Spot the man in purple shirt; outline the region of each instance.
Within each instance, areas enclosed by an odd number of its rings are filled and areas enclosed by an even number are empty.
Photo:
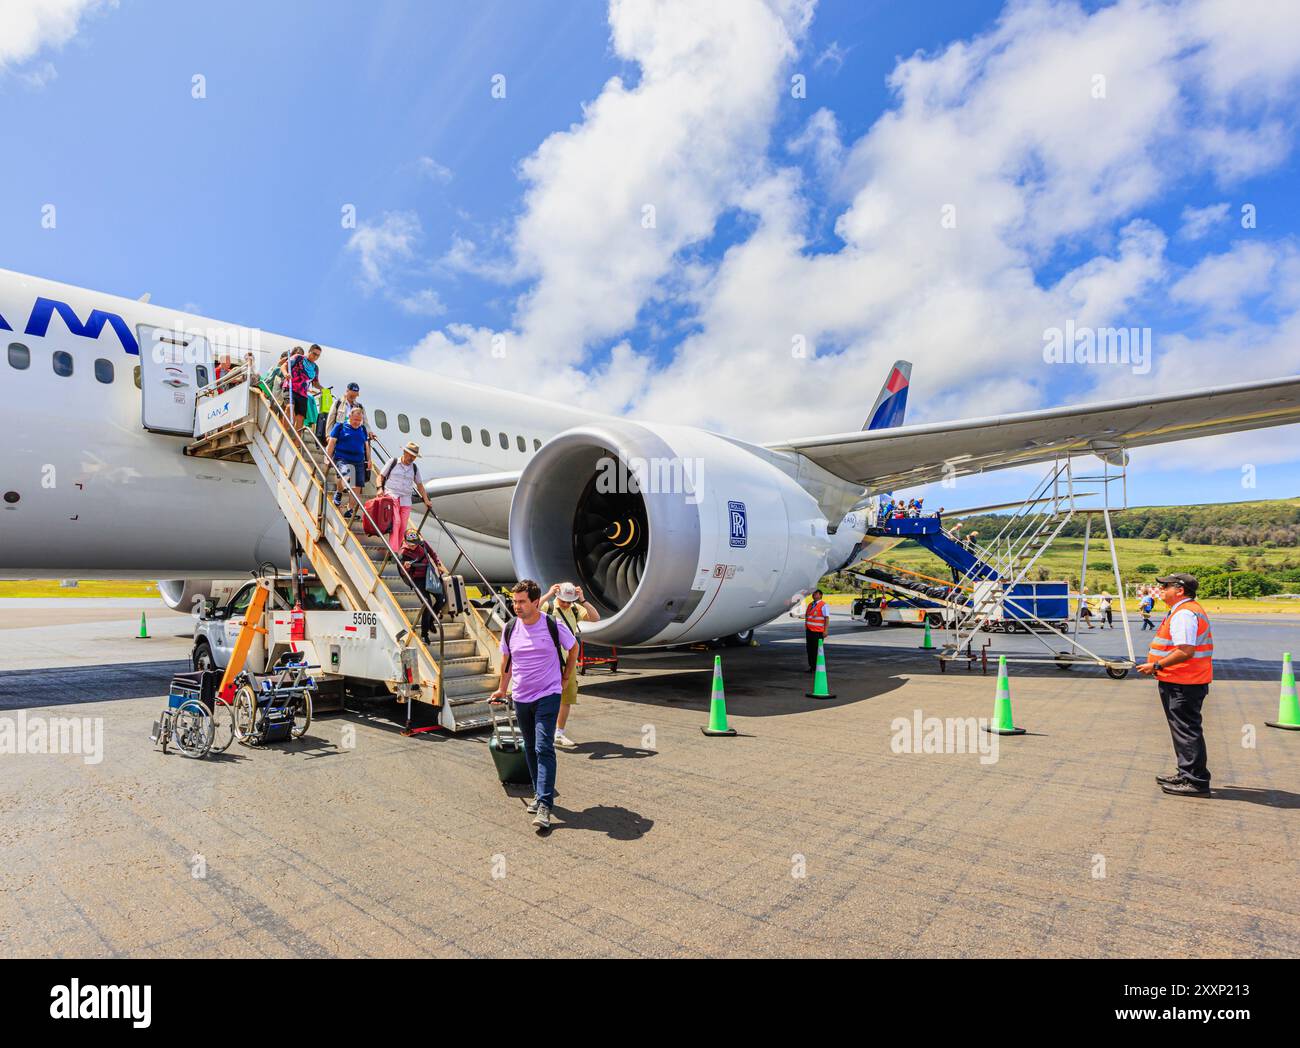
[[[574,676],[578,650],[575,637],[565,624],[540,613],[541,590],[537,582],[526,578],[518,582],[512,589],[512,602],[516,616],[503,633],[500,648],[503,658],[500,684],[489,700],[501,703],[513,683],[514,700],[527,763],[534,788],[534,799],[525,809],[535,816],[531,823],[540,833],[549,830],[556,774],[554,738],[564,685]]]

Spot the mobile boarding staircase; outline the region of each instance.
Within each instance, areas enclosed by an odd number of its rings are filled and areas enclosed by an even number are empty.
[[[1110,518],[1110,485],[1127,481],[1123,465],[1112,473],[1112,463],[1103,458],[1103,474],[1076,474],[1073,458],[1058,459],[1030,495],[1007,519],[1000,531],[991,540],[978,544],[946,530],[937,516],[883,519],[874,533],[914,539],[952,567],[956,585],[971,592],[968,602],[960,604],[937,654],[942,670],[952,661],[966,661],[968,665],[981,657],[974,652],[973,641],[983,631],[989,631],[1002,609],[1013,608],[1022,620],[1035,623],[1031,633],[1049,650],[1047,659],[1008,655],[1009,661],[1051,661],[1064,670],[1077,663],[1101,665],[1113,679],[1123,679],[1135,662]],[[1085,647],[1078,639],[1078,618],[1074,618],[1074,634],[1065,633],[1037,616],[1013,596],[1069,522],[1077,515],[1088,514],[1080,579],[1085,581],[1092,514],[1101,514],[1104,518],[1129,660],[1104,657]],[[1081,507],[1078,502],[1099,496],[1104,500],[1101,508]],[[1067,648],[1054,650],[1042,634],[1054,635]]]
[[[367,488],[360,500],[346,484],[341,507],[334,504],[336,468],[312,430],[291,433],[292,424],[282,407],[241,364],[219,382],[201,390],[196,403],[196,439],[185,449],[188,456],[254,463],[273,494],[301,550],[323,586],[348,610],[373,613],[374,637],[393,651],[391,676],[381,682],[406,701],[409,732],[412,700],[436,706],[440,726],[454,733],[491,725],[492,715],[486,700],[497,684],[500,669],[499,636],[508,615],[499,596],[486,614],[470,602],[454,620],[438,622],[438,641],[425,644],[418,635],[421,612],[430,605],[426,595],[382,536],[365,534]],[[483,592],[495,593],[446,524],[434,513],[427,511],[418,528],[422,532],[431,515],[473,571]],[[204,419],[217,415],[216,427],[199,434]]]

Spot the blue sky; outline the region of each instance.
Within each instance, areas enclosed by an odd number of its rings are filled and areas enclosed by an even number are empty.
[[[763,439],[857,428],[892,358],[914,359],[911,419],[934,421],[1300,372],[1296,118],[1300,23],[1278,5],[1237,3],[851,2],[784,0],[711,6],[565,1],[169,4],[150,0],[13,0],[0,15],[0,115],[10,159],[0,171],[0,266],[196,311],[493,384]],[[1129,490],[1133,504],[1300,495],[1300,459],[1293,429],[1139,453]],[[1151,368],[1049,366],[1041,357],[1045,329],[1067,323],[1150,328]],[[974,505],[1023,494],[1032,479],[1004,474],[970,481],[944,501]],[[506,360],[486,351],[494,334],[507,339]],[[41,228],[43,205],[56,205],[57,228]],[[955,208],[955,227],[940,228],[945,205]]]

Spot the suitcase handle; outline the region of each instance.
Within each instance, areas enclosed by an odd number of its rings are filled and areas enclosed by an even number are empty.
[[[513,697],[507,696],[504,705],[506,706],[505,725],[511,729],[512,734],[515,738],[519,738],[519,732]],[[492,719],[492,735],[499,743],[501,739],[500,730],[501,722],[497,715],[497,703],[489,701],[489,709]]]

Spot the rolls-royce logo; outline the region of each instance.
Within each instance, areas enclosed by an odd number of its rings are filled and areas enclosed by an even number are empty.
[[[730,546],[734,548],[745,548],[747,544],[747,520],[745,504],[743,502],[729,501],[728,505],[730,521]]]

